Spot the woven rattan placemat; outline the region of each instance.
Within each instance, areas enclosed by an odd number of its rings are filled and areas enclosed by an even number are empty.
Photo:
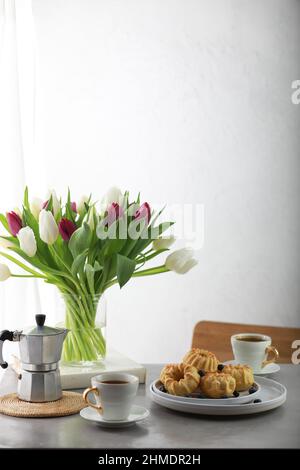
[[[86,406],[81,394],[74,392],[64,391],[62,398],[56,401],[41,403],[37,403],[27,402],[19,399],[15,393],[5,395],[0,398],[0,413],[11,416],[18,417],[34,418],[49,417],[55,417],[71,415],[77,413]]]

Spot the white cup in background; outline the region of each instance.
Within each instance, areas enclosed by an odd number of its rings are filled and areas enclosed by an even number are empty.
[[[231,344],[235,360],[239,363],[250,365],[255,373],[263,372],[263,369],[269,364],[276,362],[279,356],[277,349],[271,345],[272,341],[270,337],[266,335],[254,333],[239,333],[241,334],[236,334],[231,337]],[[272,358],[268,359],[269,354],[272,354]]]

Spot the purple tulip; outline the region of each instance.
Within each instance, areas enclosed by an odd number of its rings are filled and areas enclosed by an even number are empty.
[[[76,213],[77,213],[77,207],[76,202],[71,202],[70,206],[71,204],[71,210]]]
[[[108,207],[106,220],[107,222],[108,227],[109,226],[116,220],[123,216],[124,213],[122,207],[117,203],[114,202]]]
[[[137,220],[144,218],[146,218],[148,223],[149,223],[151,216],[151,212],[150,205],[146,202],[144,203],[143,203],[135,213],[134,215],[134,219]]]
[[[13,211],[7,213],[6,216],[10,231],[13,236],[16,236],[22,227],[22,221],[19,215]]]
[[[49,201],[50,200],[46,200],[42,205],[42,209],[46,209],[48,205]]]
[[[61,235],[64,241],[69,241],[72,235],[77,228],[75,224],[70,220],[66,218],[62,218],[58,225],[59,232]]]

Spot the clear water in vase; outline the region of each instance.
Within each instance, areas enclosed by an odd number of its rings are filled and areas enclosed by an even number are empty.
[[[98,364],[105,358],[106,352],[106,300],[104,296],[87,296],[81,297],[69,294],[62,297],[65,311],[65,317],[64,321],[59,323],[69,330],[64,342],[61,361],[67,366],[90,367]]]

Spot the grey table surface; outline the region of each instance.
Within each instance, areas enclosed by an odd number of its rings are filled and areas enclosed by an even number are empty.
[[[300,367],[295,365],[282,365],[280,372],[270,377],[287,386],[288,394],[286,403],[277,409],[260,414],[240,417],[218,417],[194,415],[176,412],[162,407],[152,402],[149,393],[149,383],[159,376],[161,365],[147,365],[147,381],[146,386],[140,384],[136,404],[147,407],[150,411],[150,416],[144,421],[129,428],[117,429],[102,428],[94,423],[85,421],[78,415],[57,418],[39,419],[17,418],[0,415],[0,448],[7,448],[152,448],[293,448],[300,448]]]

